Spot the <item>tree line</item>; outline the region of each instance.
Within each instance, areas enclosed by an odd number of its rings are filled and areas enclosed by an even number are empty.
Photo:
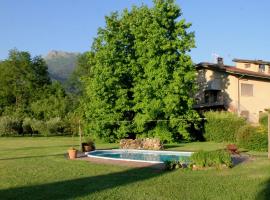
[[[76,102],[72,101],[72,96],[67,94],[63,87],[59,82],[55,81],[52,82],[49,76],[48,68],[43,58],[39,56],[33,57],[27,52],[15,50],[11,50],[7,59],[0,62],[0,117],[0,134],[3,135],[38,134],[56,134],[63,133],[68,134],[72,131],[69,122],[68,113],[74,111]]]

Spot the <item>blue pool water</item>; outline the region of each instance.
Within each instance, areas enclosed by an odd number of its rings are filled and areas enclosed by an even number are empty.
[[[128,150],[120,149],[118,150],[98,150],[91,152],[87,153],[88,158],[89,157],[95,157],[108,159],[121,160],[127,160],[143,162],[161,163],[168,160],[183,160],[187,162],[192,153],[190,152],[185,152],[165,151],[158,151],[138,150]]]

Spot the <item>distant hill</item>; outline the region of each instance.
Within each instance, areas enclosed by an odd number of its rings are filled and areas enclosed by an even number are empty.
[[[44,58],[48,66],[48,69],[50,76],[53,80],[57,80],[63,83],[65,83],[68,78],[73,71],[74,70],[79,53],[74,53],[61,51],[57,51],[53,50],[54,51],[50,51]]]

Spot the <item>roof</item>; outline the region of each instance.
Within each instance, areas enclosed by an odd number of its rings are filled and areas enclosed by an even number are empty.
[[[212,63],[204,62],[202,62],[196,65],[197,70],[198,69],[203,68],[207,68],[212,70],[221,71],[222,71],[229,74],[241,76],[245,76],[254,78],[263,79],[269,79],[270,81],[270,74],[266,74],[261,72],[255,72],[243,69],[237,68],[235,66],[223,65],[216,64]]]
[[[233,62],[246,63],[261,64],[263,64],[270,65],[270,61],[257,60],[253,60],[241,59],[235,59],[237,58],[233,59]]]

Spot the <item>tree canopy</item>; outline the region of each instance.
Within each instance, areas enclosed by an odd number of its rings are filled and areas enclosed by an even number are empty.
[[[87,123],[87,128],[89,133],[109,141],[114,141],[118,139],[127,137],[131,138],[138,137],[157,137],[164,141],[169,141],[183,139],[190,139],[190,135],[188,131],[190,124],[194,122],[198,116],[196,112],[192,110],[193,100],[193,96],[195,89],[195,68],[190,57],[187,53],[195,46],[194,37],[194,33],[188,31],[191,24],[185,22],[181,15],[182,15],[180,7],[176,5],[173,0],[154,0],[154,6],[150,8],[144,5],[140,7],[134,6],[129,12],[126,8],[120,15],[117,11],[106,17],[106,27],[98,29],[98,34],[93,44],[91,52],[91,59],[87,62],[91,66],[88,77],[84,79],[84,84],[86,93],[83,106]]]
[[[25,113],[29,112],[28,106],[30,102],[36,100],[39,89],[40,90],[45,86],[51,84],[47,69],[47,66],[42,58],[38,56],[33,58],[31,56],[28,52],[22,52],[15,50],[11,50],[8,58],[0,63],[0,86],[0,113],[5,111],[12,107],[18,111],[20,110]]]

